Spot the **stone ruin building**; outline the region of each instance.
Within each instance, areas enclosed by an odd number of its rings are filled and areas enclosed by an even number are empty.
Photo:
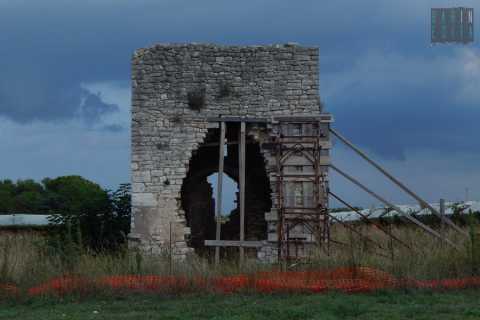
[[[316,246],[328,241],[328,172],[330,141],[329,126],[333,117],[323,112],[319,96],[318,62],[319,52],[317,48],[303,47],[294,44],[259,46],[223,46],[207,44],[159,44],[149,48],[136,50],[132,60],[132,230],[129,237],[131,244],[153,253],[167,252],[180,258],[195,252],[200,255],[221,250],[221,255],[246,255],[270,262],[286,259],[306,257]],[[214,173],[225,174],[240,184],[235,208],[226,220],[215,206],[213,189],[206,179]]]

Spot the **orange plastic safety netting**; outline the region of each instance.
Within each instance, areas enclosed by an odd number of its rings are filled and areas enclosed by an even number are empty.
[[[75,293],[90,292],[96,290],[108,290],[122,292],[162,292],[169,293],[193,291],[210,291],[222,293],[230,293],[244,291],[267,293],[288,292],[297,293],[301,292],[318,293],[330,291],[338,291],[346,293],[353,293],[370,292],[382,289],[408,288],[431,289],[459,289],[472,287],[480,288],[480,277],[473,277],[458,279],[424,280],[399,279],[386,272],[377,269],[366,267],[347,267],[330,270],[291,271],[274,271],[209,278],[203,277],[168,276],[146,275],[126,275],[106,276],[95,278],[72,276],[65,276],[53,279],[27,290],[29,296],[47,295],[51,294],[60,295]],[[0,285],[0,296],[13,296],[21,294],[20,290],[14,285]]]

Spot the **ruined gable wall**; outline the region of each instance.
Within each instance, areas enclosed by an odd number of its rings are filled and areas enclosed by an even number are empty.
[[[320,114],[318,91],[318,49],[301,47],[294,45],[250,46],[246,47],[187,44],[183,45],[157,45],[150,48],[136,50],[132,60],[132,199],[133,213],[131,238],[140,241],[144,248],[156,252],[162,247],[169,247],[171,242],[177,253],[182,255],[190,251],[185,245],[185,236],[189,233],[180,201],[180,189],[187,172],[188,163],[193,151],[202,143],[208,129],[206,118],[220,116],[272,117],[282,115],[306,115],[311,116]]]

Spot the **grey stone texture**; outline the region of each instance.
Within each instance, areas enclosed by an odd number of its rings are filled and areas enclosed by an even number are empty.
[[[318,77],[318,49],[293,44],[260,46],[222,46],[210,44],[159,44],[135,52],[132,59],[132,156],[131,160],[133,216],[130,239],[145,250],[154,253],[161,253],[168,249],[181,258],[193,251],[186,243],[189,232],[181,202],[181,190],[183,179],[187,176],[189,161],[193,153],[205,139],[209,126],[206,118],[222,116],[262,117],[271,119],[276,116],[319,116],[321,112]],[[274,239],[269,239],[266,233],[264,240],[272,240],[258,255],[262,260],[275,260]],[[268,151],[263,151],[268,173],[273,174],[274,160]],[[274,208],[266,216],[271,231],[275,228],[276,221]],[[251,128],[248,133],[260,142],[265,138],[255,132],[255,128]]]

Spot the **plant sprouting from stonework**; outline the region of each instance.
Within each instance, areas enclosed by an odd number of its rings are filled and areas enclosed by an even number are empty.
[[[231,84],[227,82],[221,82],[219,86],[219,90],[218,97],[221,98],[226,98],[231,96],[234,94],[234,90]]]
[[[189,108],[193,110],[199,111],[205,107],[206,98],[205,95],[205,88],[199,88],[188,92],[187,96]]]

